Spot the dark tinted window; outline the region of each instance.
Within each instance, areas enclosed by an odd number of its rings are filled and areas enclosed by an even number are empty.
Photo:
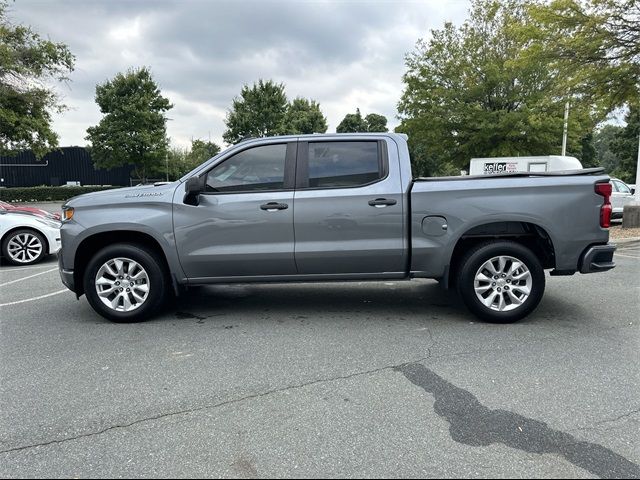
[[[378,150],[378,143],[374,141],[364,141],[360,142],[309,142],[309,187],[351,187],[368,184],[381,178]]]
[[[215,167],[208,173],[206,183],[206,192],[229,192],[240,191],[273,190],[282,189],[284,184],[285,161],[287,144],[261,146],[245,150],[226,160],[221,164]]]

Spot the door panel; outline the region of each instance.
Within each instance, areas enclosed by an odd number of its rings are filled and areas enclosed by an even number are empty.
[[[174,199],[174,231],[180,262],[188,278],[199,279],[222,277],[292,275],[297,273],[294,259],[293,194],[297,142],[285,144],[273,143],[246,148],[223,159],[202,176],[206,177],[204,193],[199,194],[197,205],[185,204],[178,193]]]
[[[398,162],[389,164],[383,142],[374,142],[385,152],[379,152],[384,163],[380,171],[380,179],[376,180],[367,169],[365,159],[358,158],[358,153],[351,154],[343,144],[336,150],[325,144],[347,142],[323,142],[323,146],[314,147],[312,142],[307,146],[300,144],[298,159],[298,169],[306,178],[298,177],[298,187],[295,194],[294,224],[295,228],[295,257],[299,274],[338,274],[403,272],[406,267],[406,253],[404,243],[404,211]],[[350,183],[367,182],[367,185],[348,188],[330,186]],[[309,171],[317,177],[309,182]],[[310,154],[312,158],[312,164],[307,163]],[[350,161],[350,166],[342,164]],[[313,162],[314,154],[318,158]]]
[[[176,238],[181,264],[188,278],[266,275],[290,275],[296,273],[293,250],[293,192],[263,192],[219,195],[201,195],[199,206],[179,204],[175,206],[174,225]],[[288,209],[271,211],[263,210],[261,206],[270,202],[288,204]]]

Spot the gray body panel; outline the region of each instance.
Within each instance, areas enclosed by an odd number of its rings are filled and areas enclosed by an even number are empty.
[[[66,202],[76,210],[72,221],[62,223],[61,234],[62,248],[60,252],[61,264],[65,270],[73,270],[77,249],[82,242],[97,234],[124,231],[132,231],[146,234],[152,237],[161,247],[173,276],[179,279],[186,278],[179,263],[173,231],[173,195],[177,188],[184,188],[179,181],[164,185],[124,188],[81,195]]]
[[[78,245],[95,234],[117,231],[133,231],[149,235],[161,246],[173,278],[179,283],[340,280],[423,277],[442,278],[448,270],[455,245],[469,230],[480,225],[509,221],[530,223],[544,230],[553,243],[556,270],[578,271],[580,257],[588,246],[608,243],[609,233],[598,225],[602,197],[594,193],[594,183],[609,179],[605,175],[511,176],[413,181],[405,137],[395,134],[345,134],[279,137],[251,140],[232,147],[206,162],[179,181],[160,186],[136,187],[84,195],[67,202],[75,211],[74,218],[62,225],[61,269],[73,272]],[[184,204],[185,181],[192,176],[202,174],[248,146],[288,142],[310,142],[317,140],[380,140],[386,142],[388,173],[384,179],[363,187],[320,189],[289,189],[284,191],[201,195],[198,206]],[[289,209],[272,212],[261,210],[260,205],[266,202],[288,203]],[[394,199],[396,204],[380,208],[370,206],[367,202],[378,198]]]
[[[405,228],[406,208],[400,166],[398,161],[397,144],[387,137],[386,146],[390,159],[386,177],[370,185],[350,188],[313,189],[296,191],[294,204],[295,256],[299,274],[306,275],[358,274],[389,273],[393,277],[405,277],[408,258],[408,240]],[[381,198],[396,200],[396,205],[373,207],[367,202]]]
[[[593,185],[599,180],[606,181],[607,176],[546,176],[542,177],[510,177],[434,182],[415,182],[411,194],[412,247],[413,251],[411,270],[417,276],[439,278],[445,273],[457,241],[467,232],[476,226],[510,221],[531,223],[543,229],[551,239],[556,257],[556,269],[561,270],[577,270],[579,257],[589,245],[607,243],[610,233],[599,226],[600,208],[604,199],[595,193]],[[423,219],[431,215],[440,215],[446,219],[447,230],[445,235],[435,236],[426,234],[423,230]]]
[[[180,262],[187,277],[192,279],[219,276],[292,275],[297,273],[294,258],[293,203],[293,192],[276,192],[229,194],[211,194],[201,195],[199,206],[186,205],[182,202],[183,192],[177,192],[174,207],[174,224],[176,243],[180,254]],[[260,205],[270,202],[286,203],[291,206],[287,209],[270,212],[260,209]]]

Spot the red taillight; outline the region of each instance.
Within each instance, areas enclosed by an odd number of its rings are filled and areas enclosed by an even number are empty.
[[[595,192],[599,195],[604,196],[604,202],[601,207],[600,214],[600,226],[603,228],[610,228],[611,222],[612,206],[610,202],[610,198],[612,193],[612,185],[609,183],[597,183],[595,186]]]

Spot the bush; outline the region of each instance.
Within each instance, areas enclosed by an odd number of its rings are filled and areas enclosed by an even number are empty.
[[[65,201],[75,196],[87,193],[112,189],[122,187],[106,186],[39,186],[37,187],[22,187],[0,188],[0,200],[7,202],[33,202],[56,201]]]

